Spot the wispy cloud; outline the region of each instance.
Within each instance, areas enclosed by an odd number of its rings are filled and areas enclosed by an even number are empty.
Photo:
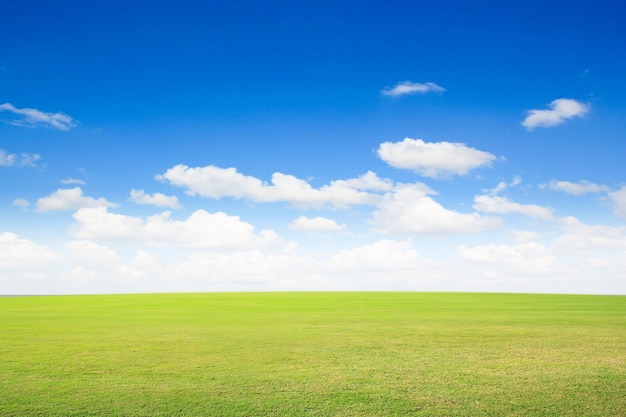
[[[9,112],[21,117],[10,121],[9,123],[13,125],[27,127],[36,127],[40,126],[62,130],[68,130],[75,127],[76,123],[71,116],[59,112],[55,113],[50,113],[30,108],[17,108],[10,103],[0,104],[0,112]]]
[[[574,195],[582,195],[592,193],[600,193],[609,191],[609,187],[603,185],[599,185],[585,180],[582,180],[577,183],[573,183],[568,181],[561,181],[553,180],[539,186],[543,189],[548,189]]]
[[[562,124],[567,120],[576,117],[584,116],[590,110],[590,105],[578,101],[573,99],[560,98],[550,102],[548,110],[529,110],[528,115],[521,123],[524,127],[530,131],[537,127],[550,127]]]
[[[37,161],[41,159],[40,154],[18,153],[20,154],[12,153],[8,153],[4,150],[0,148],[0,166],[9,167],[14,167],[35,166]]]
[[[404,81],[399,83],[392,88],[387,88],[382,90],[381,93],[384,95],[396,97],[396,96],[416,94],[422,94],[430,92],[434,92],[441,93],[445,91],[443,87],[431,82],[423,83],[416,83],[408,81]]]
[[[378,155],[391,166],[398,168],[410,169],[421,175],[433,178],[446,177],[454,174],[465,175],[471,170],[483,166],[489,166],[496,158],[493,154],[468,147],[462,143],[438,142],[426,142],[420,139],[405,138],[402,142],[384,142],[379,146]]]
[[[62,185],[63,184],[69,185],[72,184],[76,184],[83,185],[87,183],[83,180],[71,178],[68,178],[66,179],[61,180]]]
[[[477,211],[485,213],[498,214],[506,214],[513,213],[528,216],[534,218],[546,220],[550,220],[553,218],[552,209],[534,204],[522,204],[514,202],[505,197],[489,195],[481,195],[475,197],[473,207]]]

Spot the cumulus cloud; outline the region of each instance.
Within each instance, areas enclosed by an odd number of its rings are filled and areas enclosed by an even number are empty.
[[[116,207],[117,204],[108,201],[104,198],[99,198],[97,199],[83,195],[83,190],[79,187],[75,187],[70,189],[59,189],[50,195],[38,199],[36,205],[36,210],[39,212],[58,211],[65,211],[74,210],[87,207]]]
[[[465,233],[472,233],[495,228],[501,226],[500,218],[490,217],[484,217],[477,213],[460,213],[446,209],[425,193],[423,188],[410,185],[399,186],[394,192],[387,193],[372,215],[372,222],[376,231],[383,233],[402,233],[422,235],[439,235]]]
[[[568,181],[563,181],[551,180],[550,182],[540,185],[540,188],[553,190],[554,191],[564,192],[568,194],[577,195],[582,195],[592,193],[600,193],[609,191],[608,186],[600,185],[584,180],[582,180],[577,183],[573,183]]]
[[[446,90],[442,87],[432,82],[422,83],[416,83],[408,81],[404,81],[399,83],[392,88],[387,88],[382,90],[381,93],[384,95],[396,97],[396,96],[416,94],[423,94],[429,92],[435,92],[440,93]]]
[[[143,205],[153,205],[175,209],[179,209],[183,207],[178,200],[177,196],[167,196],[161,193],[146,194],[144,190],[140,190],[132,189],[130,193],[130,200],[138,204]]]
[[[420,139],[405,138],[402,142],[384,142],[379,146],[378,155],[383,161],[396,168],[410,169],[423,176],[434,178],[445,177],[455,174],[464,175],[473,169],[484,166],[489,166],[496,158],[493,154],[468,147],[462,143],[438,142],[426,142]]]
[[[310,218],[305,216],[300,216],[288,225],[289,229],[297,231],[314,232],[323,232],[327,231],[336,232],[341,232],[346,230],[346,224],[339,224],[334,220],[324,217],[319,216],[314,218]]]
[[[10,123],[17,126],[32,127],[36,127],[40,126],[62,130],[68,130],[74,127],[77,123],[69,116],[60,112],[52,113],[43,112],[39,110],[30,108],[17,108],[9,103],[0,104],[0,112],[9,112],[22,117],[12,120]]]
[[[60,255],[53,251],[43,246],[37,244],[27,239],[22,239],[16,234],[8,232],[2,232],[0,235],[0,270],[5,269],[31,269],[45,266],[56,263],[62,259]]]
[[[146,244],[154,246],[165,245],[176,245],[184,247],[212,249],[247,249],[278,244],[280,240],[274,231],[264,230],[256,234],[252,225],[242,220],[237,216],[230,216],[222,212],[210,213],[204,210],[198,210],[193,213],[185,220],[173,220],[169,211],[145,218],[122,215],[109,212],[107,208],[102,206],[94,208],[82,208],[72,215],[75,222],[70,228],[70,234],[74,237],[80,239],[117,241]]]
[[[213,198],[229,197],[239,199],[247,199],[257,202],[271,203],[276,202],[286,202],[297,208],[321,208],[326,206],[341,208],[357,204],[374,204],[381,198],[376,192],[393,189],[393,184],[390,180],[382,179],[372,172],[368,172],[360,177],[346,180],[336,180],[319,188],[314,188],[306,181],[293,176],[277,172],[272,175],[270,184],[264,182],[258,178],[241,174],[234,168],[220,168],[213,165],[193,168],[181,164],[168,169],[165,173],[156,177],[159,181],[166,181],[173,185],[185,188],[187,194]]]
[[[626,219],[626,185],[620,189],[616,191],[612,192],[608,194],[609,199],[613,201],[615,207],[614,214],[622,218]]]
[[[9,167],[23,167],[28,166],[32,167],[36,165],[36,162],[40,160],[41,158],[39,154],[19,153],[20,154],[12,153],[8,153],[4,150],[0,148],[0,166]]]
[[[560,98],[550,102],[548,110],[529,110],[528,115],[521,123],[526,129],[531,130],[537,127],[550,127],[562,124],[569,119],[587,114],[590,108],[589,104],[582,103],[573,99]]]
[[[551,220],[553,217],[552,210],[548,208],[533,204],[520,204],[512,201],[505,197],[490,195],[481,195],[475,197],[473,207],[476,210],[484,213],[501,214],[515,213],[543,220]]]

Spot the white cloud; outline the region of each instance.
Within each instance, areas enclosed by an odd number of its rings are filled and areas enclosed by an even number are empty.
[[[549,104],[550,110],[532,110],[528,111],[528,115],[521,123],[526,129],[531,130],[537,127],[550,127],[562,124],[568,119],[585,115],[590,110],[590,105],[571,99],[561,98],[553,101]]]
[[[608,196],[613,202],[615,205],[614,214],[622,218],[626,219],[626,185],[620,189],[616,191],[609,193]]]
[[[152,245],[175,245],[185,247],[213,249],[247,249],[277,244],[281,241],[273,230],[263,230],[257,235],[252,225],[243,221],[237,216],[230,216],[222,212],[210,213],[203,210],[198,210],[193,213],[184,221],[171,220],[171,213],[167,211],[160,214],[143,218],[123,215],[108,212],[107,207],[82,208],[72,215],[76,222],[70,228],[70,234],[78,239],[119,241]]]
[[[357,178],[345,180],[336,180],[319,188],[314,188],[307,182],[294,176],[276,172],[272,176],[270,185],[255,177],[243,175],[234,168],[220,168],[212,165],[203,167],[191,168],[185,165],[178,165],[169,169],[162,175],[156,176],[157,180],[166,181],[173,185],[186,188],[186,194],[214,198],[229,197],[267,203],[278,202],[286,202],[296,207],[303,208],[321,208],[327,206],[342,208],[357,204],[375,204],[381,196],[373,192],[388,190],[393,188],[393,183],[389,180],[379,178],[375,173],[369,172]]]
[[[602,225],[588,225],[583,223],[573,216],[569,216],[561,220],[561,225],[566,232],[556,240],[554,245],[568,253],[575,251],[581,251],[585,252],[603,250],[607,250],[626,251],[626,227],[617,227]]]
[[[75,262],[79,262],[83,264],[108,265],[117,265],[123,262],[122,260],[115,251],[107,247],[88,240],[73,240],[66,243],[65,247],[69,255],[73,258]]]
[[[4,150],[0,148],[0,166],[9,167],[14,167],[12,166],[21,167],[28,166],[32,167],[35,166],[37,161],[41,159],[40,155],[36,154],[22,153],[18,154],[12,153],[8,153]]]
[[[497,186],[492,189],[486,191],[489,195],[494,196],[504,191],[509,188],[515,187],[521,184],[523,179],[519,176],[515,176],[511,183],[509,183],[502,181],[497,184]]]
[[[378,149],[378,155],[391,166],[398,168],[410,169],[421,175],[434,178],[443,177],[455,174],[464,175],[473,169],[484,166],[489,166],[497,158],[492,154],[469,147],[461,143],[439,142],[426,142],[420,139],[405,138],[402,142],[383,142]]]
[[[64,184],[68,185],[73,184],[83,185],[87,183],[83,180],[71,178],[68,178],[66,179],[61,180],[61,183]]]
[[[548,208],[533,204],[521,204],[510,201],[508,198],[504,197],[488,195],[475,196],[473,207],[476,210],[484,213],[501,214],[515,213],[539,219],[550,220],[553,218],[552,210]]]
[[[62,113],[51,113],[43,112],[39,110],[30,108],[17,108],[9,103],[0,104],[0,112],[7,111],[22,117],[21,119],[12,120],[11,124],[18,126],[31,127],[43,126],[60,130],[68,130],[74,127],[76,124],[72,117]]]
[[[568,181],[562,181],[552,180],[545,184],[540,185],[540,188],[563,192],[574,195],[582,195],[590,193],[600,193],[609,191],[608,187],[603,185],[599,185],[585,180],[582,180],[577,183],[573,183]]]
[[[331,256],[328,262],[327,267],[335,271],[356,270],[379,273],[382,271],[388,272],[392,270],[405,270],[412,269],[423,263],[423,260],[412,246],[410,242],[389,240],[385,239],[377,242],[350,249],[342,250]]]
[[[500,218],[484,217],[477,213],[471,213],[465,214],[446,209],[426,194],[422,188],[410,185],[398,186],[396,190],[385,195],[384,199],[373,214],[372,219],[376,231],[383,233],[403,233],[423,235],[436,235],[466,233],[472,233],[495,228],[501,226]]]
[[[145,205],[154,205],[164,207],[168,207],[174,209],[179,209],[183,207],[178,200],[177,196],[167,196],[161,193],[146,194],[144,190],[140,190],[132,189],[130,193],[130,200],[138,204]]]
[[[45,197],[39,198],[36,203],[38,212],[59,211],[65,211],[74,210],[87,207],[116,207],[117,204],[110,202],[103,198],[94,199],[94,198],[83,195],[83,190],[79,187],[75,187],[70,189],[59,189],[50,195]]]
[[[23,198],[18,198],[13,201],[13,205],[17,206],[23,209],[27,209],[30,204],[29,201]]]
[[[288,225],[289,229],[297,231],[314,232],[326,231],[341,232],[346,230],[346,225],[340,224],[333,220],[325,217],[319,217],[311,218],[304,216],[300,216]]]
[[[459,254],[460,258],[471,263],[483,265],[482,273],[491,278],[502,278],[511,280],[521,276],[551,277],[556,274],[568,271],[558,260],[545,245],[537,242],[526,242],[513,245],[500,245],[490,244],[473,247],[459,246]]]
[[[535,240],[537,240],[540,236],[538,233],[530,231],[522,230],[517,230],[513,229],[508,231],[508,232],[516,243],[526,243]]]
[[[416,94],[419,93],[423,94],[429,92],[435,92],[440,93],[445,91],[445,89],[436,84],[431,82],[423,83],[416,83],[408,81],[397,83],[396,87],[383,89],[381,92],[384,95],[396,97],[396,96]]]
[[[8,232],[2,232],[0,235],[0,270],[9,269],[32,269],[41,268],[59,262],[62,258],[59,254],[45,247],[26,239],[21,239],[18,235]]]
[[[275,288],[297,290],[314,289],[318,290],[377,289],[409,289],[424,288],[440,282],[447,268],[443,262],[422,258],[408,241],[381,240],[377,242],[343,250],[333,253],[315,256],[288,251],[272,253],[257,250],[222,253],[204,251],[192,253],[181,262],[169,263],[163,274],[176,290],[188,290],[200,288],[206,290],[243,290]]]

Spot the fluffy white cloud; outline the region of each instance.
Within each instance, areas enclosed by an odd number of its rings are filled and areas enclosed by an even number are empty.
[[[30,108],[17,108],[9,103],[0,104],[0,112],[8,111],[23,118],[17,119],[11,121],[11,124],[18,126],[33,127],[42,126],[62,130],[68,130],[74,127],[76,124],[72,117],[62,113],[51,113],[43,112],[39,110]]]
[[[615,209],[614,211],[616,215],[622,218],[626,219],[626,185],[620,189],[616,191],[609,193],[608,196],[613,202],[615,205]]]
[[[550,110],[532,110],[528,111],[528,115],[521,123],[526,129],[531,130],[537,127],[549,127],[559,125],[572,118],[585,115],[590,110],[590,105],[571,99],[562,98],[552,101],[549,105]]]
[[[489,217],[484,217],[477,213],[471,213],[465,214],[446,209],[426,194],[420,186],[405,185],[399,187],[393,192],[387,193],[372,215],[372,221],[376,231],[383,233],[403,233],[423,235],[437,235],[463,233],[471,233],[496,228],[502,225],[499,218]]]
[[[132,189],[130,193],[130,200],[138,204],[145,205],[154,205],[164,207],[168,207],[174,209],[179,209],[183,207],[178,200],[177,196],[167,196],[161,193],[146,194],[144,190],[140,190]]]
[[[392,189],[394,184],[389,180],[382,179],[371,171],[357,178],[345,180],[337,180],[318,188],[314,188],[307,182],[294,176],[276,172],[272,176],[270,185],[255,177],[243,175],[234,168],[220,168],[212,165],[203,167],[192,168],[185,165],[178,165],[169,169],[163,174],[156,177],[159,181],[166,181],[173,185],[186,188],[186,194],[214,198],[230,197],[238,199],[249,199],[256,202],[286,202],[296,207],[303,208],[320,208],[327,206],[341,208],[357,204],[375,204],[381,197],[376,192]]]
[[[35,166],[36,162],[41,159],[40,155],[36,154],[22,153],[18,154],[12,153],[8,153],[4,150],[0,148],[0,166],[9,167],[17,166],[18,167],[31,166]]]
[[[443,177],[455,174],[464,175],[473,169],[484,166],[489,166],[497,158],[492,154],[469,147],[461,143],[439,142],[426,142],[420,139],[405,138],[402,142],[384,142],[379,146],[378,155],[391,166],[398,168],[410,169],[421,175],[434,178]]]
[[[298,231],[313,232],[328,231],[341,232],[346,230],[346,225],[340,224],[333,220],[328,218],[319,216],[314,218],[310,218],[305,216],[300,216],[288,225],[289,229]]]
[[[551,220],[553,217],[552,210],[548,208],[533,204],[521,204],[513,202],[505,197],[489,195],[481,195],[475,197],[473,207],[476,210],[484,213],[503,214],[514,213],[545,220]]]
[[[6,269],[33,269],[47,266],[55,263],[63,259],[59,254],[43,246],[37,244],[29,240],[20,238],[16,234],[8,232],[4,232],[0,234],[0,271]]]
[[[419,93],[436,92],[440,93],[446,90],[442,87],[432,82],[422,83],[416,83],[408,81],[404,81],[399,83],[392,88],[387,88],[382,90],[381,93],[388,96],[396,96],[416,94]]]
[[[563,192],[574,195],[582,195],[590,193],[600,193],[609,191],[608,187],[603,185],[599,185],[585,180],[582,180],[577,183],[573,183],[568,181],[562,181],[552,180],[545,184],[540,185],[540,188]]]
[[[257,235],[252,225],[243,221],[237,216],[230,216],[222,212],[210,213],[203,210],[198,210],[193,213],[184,221],[171,220],[171,213],[166,211],[160,214],[143,218],[123,215],[108,212],[107,207],[81,208],[73,216],[76,222],[70,228],[71,235],[79,239],[120,241],[153,245],[175,245],[186,247],[212,249],[247,249],[277,244],[280,240],[274,231],[268,230],[263,230]]]
[[[116,207],[117,204],[108,201],[104,198],[100,198],[96,199],[83,195],[83,190],[79,187],[75,187],[70,189],[59,189],[50,195],[38,199],[36,204],[38,212],[59,211],[63,211],[74,210],[87,207]]]

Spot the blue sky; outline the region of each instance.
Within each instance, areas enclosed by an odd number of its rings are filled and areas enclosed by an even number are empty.
[[[177,291],[339,290],[494,291],[626,294],[626,122],[625,1],[537,2],[336,2],[241,2],[63,2],[24,1],[0,4],[0,133],[0,294],[87,293]]]

